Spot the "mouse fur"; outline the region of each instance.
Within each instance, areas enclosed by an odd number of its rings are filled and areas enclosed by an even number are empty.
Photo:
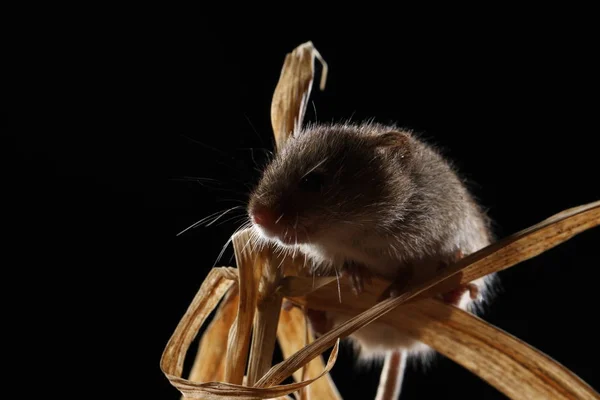
[[[442,154],[411,131],[394,126],[371,122],[359,124],[308,124],[293,135],[266,168],[260,181],[250,197],[248,211],[250,216],[262,209],[271,216],[270,225],[252,224],[261,238],[273,241],[284,249],[302,252],[311,261],[309,268],[316,273],[328,274],[341,271],[349,263],[360,264],[374,274],[394,281],[406,268],[412,271],[412,279],[423,280],[435,274],[440,264],[454,262],[457,252],[468,255],[490,244],[493,240],[489,219],[471,194],[454,167]],[[381,356],[391,349],[405,349],[414,355],[426,355],[431,349],[412,337],[382,323],[372,323],[350,336],[360,350],[360,356],[367,359]],[[466,292],[456,303],[458,307],[475,312],[488,295],[493,275],[472,282],[479,288],[480,298],[473,301]],[[350,317],[344,315],[328,313],[328,317],[336,326]]]

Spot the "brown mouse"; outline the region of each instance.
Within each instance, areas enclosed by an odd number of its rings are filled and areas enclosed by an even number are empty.
[[[490,244],[492,238],[488,219],[450,163],[433,147],[409,131],[375,123],[358,124],[310,124],[294,134],[266,168],[259,183],[251,195],[248,210],[253,226],[262,238],[276,242],[279,246],[306,254],[314,271],[326,273],[345,271],[351,278],[358,294],[362,290],[364,277],[376,275],[401,283],[409,279],[421,280],[431,276],[443,265],[451,263]],[[430,353],[429,348],[408,335],[381,323],[374,323],[354,333],[351,337],[359,347],[361,358],[381,357],[391,350],[405,350],[414,355]],[[476,311],[474,307],[486,298],[492,275],[447,294],[443,299],[461,308]],[[326,317],[331,324],[336,325],[346,320],[347,316],[328,313]]]

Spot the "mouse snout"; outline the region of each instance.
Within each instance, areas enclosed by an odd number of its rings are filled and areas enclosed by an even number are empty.
[[[269,230],[274,230],[274,225],[275,227],[277,217],[276,217],[274,212],[270,209],[265,207],[258,206],[253,208],[250,212],[250,217],[251,215],[252,222],[265,228]]]
[[[303,229],[301,233],[296,229],[296,225],[291,225],[289,219],[285,217],[285,213],[279,208],[273,208],[255,204],[249,208],[249,215],[254,225],[260,228],[263,235],[269,238],[276,239],[285,244],[295,244],[302,243],[306,238],[303,233],[307,229]]]

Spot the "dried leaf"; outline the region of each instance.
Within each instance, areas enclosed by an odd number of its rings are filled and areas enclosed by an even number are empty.
[[[260,399],[270,399],[286,395],[294,392],[314,382],[330,372],[337,358],[339,347],[339,341],[337,341],[334,346],[325,369],[320,375],[314,378],[303,382],[284,385],[279,385],[267,388],[259,388],[227,383],[218,382],[196,383],[180,378],[174,377],[170,377],[171,383],[179,389],[187,398],[191,398],[208,400],[241,399],[251,400]]]
[[[449,268],[446,272],[449,276],[441,283],[421,294],[420,298],[431,297],[435,294],[443,293],[456,287],[456,282],[462,285],[494,272],[503,270],[534,257],[566,241],[579,233],[600,225],[600,201],[596,201],[558,213],[535,225],[509,236],[466,257]]]
[[[201,339],[196,357],[192,368],[190,374],[189,380],[194,382],[221,381],[224,379],[225,371],[225,360],[223,356],[227,350],[227,341],[228,333],[236,318],[239,300],[239,295],[238,286],[235,285],[228,291],[220,305],[217,309],[211,323],[206,329]]]
[[[442,271],[438,276],[419,284],[411,285],[398,297],[385,300],[331,330],[306,347],[283,362],[274,367],[261,379],[257,385],[266,387],[279,383],[307,362],[323,352],[336,340],[347,336],[384,315],[403,303],[426,291],[428,296],[450,290],[462,283],[466,283],[493,272],[505,269],[537,255],[585,230],[600,224],[600,202],[595,202],[559,214],[469,256]],[[349,307],[355,296],[345,295],[344,304],[338,304],[333,297],[333,289],[331,284],[309,294],[307,299],[293,298],[297,303],[306,305],[307,300],[309,308],[347,312]],[[360,300],[365,301],[366,297],[361,295]]]
[[[293,307],[288,311],[282,310],[279,321],[277,335],[282,352],[285,359],[301,349],[308,343],[312,342],[314,339],[312,332],[307,326],[304,313],[298,307]],[[341,400],[341,397],[330,375],[328,374],[322,378],[316,381],[305,389],[309,395],[309,399],[318,400]],[[310,361],[303,369],[295,371],[293,376],[296,381],[300,381],[317,377],[324,368],[323,358],[319,356]]]
[[[268,371],[272,364],[273,355],[275,346],[277,329],[282,302],[282,295],[277,289],[280,283],[282,276],[283,269],[278,268],[280,259],[274,255],[269,247],[265,251],[265,262],[262,270],[262,274],[258,291],[257,308],[254,324],[247,383],[250,386],[254,386],[254,383]]]
[[[318,58],[323,66],[320,89],[324,89],[327,72],[327,65],[310,41],[299,46],[286,56],[279,80],[273,96],[271,108],[271,118],[277,149],[281,148],[290,134],[300,128],[304,117],[311,91],[314,74],[314,58]]]
[[[419,339],[479,376],[509,397],[516,399],[599,399],[599,394],[577,376],[554,360],[531,346],[469,313],[434,299],[424,299],[417,302],[402,306],[387,315],[384,321],[389,324],[392,320],[395,327],[400,327],[409,325],[422,327],[418,331]],[[396,318],[401,315],[405,317]]]
[[[302,296],[307,294],[331,283],[337,280],[337,276],[317,277],[309,277],[287,276],[281,280],[281,284],[279,290],[287,297],[293,297]]]
[[[473,372],[512,398],[595,398],[590,396],[596,392],[567,369],[546,355],[471,314],[433,299],[421,299],[403,304],[381,317],[379,321],[404,330],[411,326],[410,334]],[[341,305],[334,301],[338,295],[330,290],[322,290],[312,293],[307,300],[307,304],[312,308],[355,315],[371,309],[388,283],[381,280],[374,280],[372,288],[368,287],[366,291],[358,297],[353,295],[349,282],[342,282],[340,288],[345,302]],[[519,393],[531,393],[531,396],[513,396]]]
[[[225,373],[225,381],[234,384],[242,384],[247,361],[253,321],[256,307],[258,285],[262,267],[265,261],[261,253],[252,251],[247,246],[250,241],[250,235],[248,231],[243,231],[233,236],[232,240],[236,262],[238,267],[239,305],[236,320],[229,331],[227,358]]]
[[[161,369],[172,385],[178,389],[186,398],[211,399],[268,399],[286,396],[316,381],[329,373],[336,361],[339,347],[339,340],[335,345],[325,368],[320,374],[309,380],[288,385],[280,385],[268,388],[255,388],[234,384],[218,382],[194,382],[181,378],[184,358],[190,344],[206,319],[214,309],[223,296],[238,279],[238,270],[231,268],[213,268],[207,276],[168,343],[161,358]]]
[[[233,284],[237,276],[236,270],[232,268],[215,268],[210,271],[167,344],[163,352],[160,363],[161,369],[174,386],[180,388],[173,382],[180,377],[182,373],[184,358],[187,351],[196,334],[208,316],[214,309],[220,300]]]

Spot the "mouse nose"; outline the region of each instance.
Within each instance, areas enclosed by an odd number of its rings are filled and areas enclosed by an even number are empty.
[[[256,206],[251,212],[252,221],[256,224],[268,229],[273,228],[276,222],[276,219],[273,211],[265,207]]]

